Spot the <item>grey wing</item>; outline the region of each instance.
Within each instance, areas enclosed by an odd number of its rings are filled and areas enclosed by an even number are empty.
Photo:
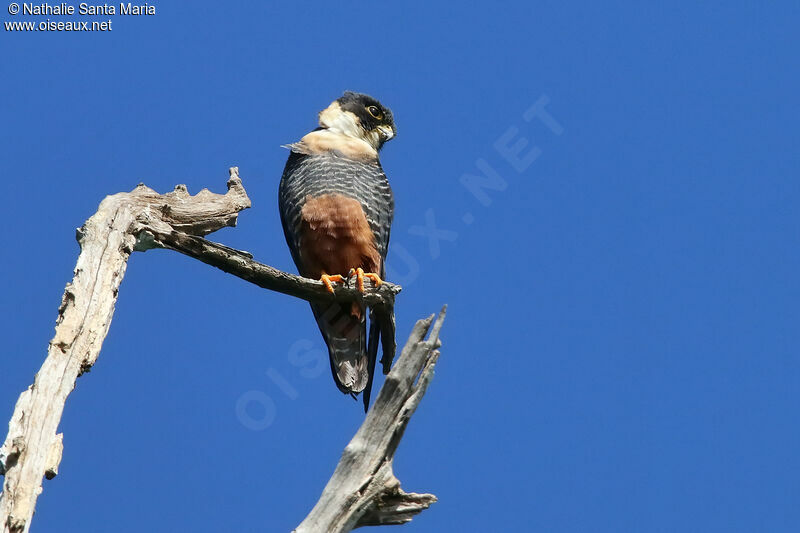
[[[302,163],[308,156],[292,152],[288,159],[279,185],[278,204],[280,216],[285,238],[296,266],[300,268],[299,254],[300,240],[300,220],[302,208],[307,194],[306,190],[311,189],[309,181],[313,179],[312,169]]]
[[[384,264],[388,250],[391,226],[394,213],[394,200],[392,190],[380,164],[366,164],[360,163],[359,177],[356,181],[356,186],[358,197],[374,235],[376,247],[382,259],[381,270],[380,274],[383,278],[385,269]]]

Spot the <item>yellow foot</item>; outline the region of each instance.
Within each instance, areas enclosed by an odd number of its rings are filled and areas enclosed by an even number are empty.
[[[334,293],[334,289],[332,283],[333,282],[344,282],[344,277],[340,275],[332,275],[322,274],[320,280],[325,286],[330,293]]]
[[[376,288],[380,286],[383,282],[378,274],[372,273],[365,273],[363,269],[359,267],[360,268],[352,269],[350,271],[348,277],[351,277],[355,274],[357,281],[357,287],[359,291],[363,293],[365,292],[364,283],[364,278],[367,278],[371,280]]]

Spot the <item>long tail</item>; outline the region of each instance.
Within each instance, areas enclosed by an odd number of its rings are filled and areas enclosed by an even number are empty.
[[[365,412],[368,410],[377,357],[379,341],[382,346],[383,355],[381,359],[382,367],[384,375],[389,373],[396,352],[395,329],[395,321],[394,312],[386,313],[382,311],[373,309],[370,313],[369,346],[368,353],[368,372],[369,380],[364,392],[363,400],[364,404]]]
[[[320,330],[328,347],[332,374],[337,387],[344,393],[355,394],[364,391],[369,382],[369,366],[366,347],[366,316],[357,304],[322,304],[312,303],[311,307]]]
[[[368,411],[379,342],[382,346],[383,355],[381,359],[383,374],[388,374],[396,351],[395,328],[395,318],[393,310],[388,313],[381,309],[370,309],[370,324],[368,357],[369,365],[369,380],[363,398],[365,412]],[[380,278],[386,279],[385,262],[381,261]]]
[[[320,330],[328,347],[332,374],[337,387],[344,393],[354,395],[363,392],[364,411],[368,411],[377,358],[378,346],[382,346],[383,355],[381,362],[384,375],[388,374],[396,352],[394,314],[374,310],[370,312],[369,344],[367,348],[366,314],[355,304],[320,304],[312,303],[311,306]]]

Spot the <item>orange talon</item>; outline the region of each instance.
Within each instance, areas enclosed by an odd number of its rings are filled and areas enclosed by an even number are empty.
[[[334,293],[334,289],[331,282],[340,282],[344,281],[343,276],[339,275],[332,275],[322,274],[320,280],[325,286],[330,293]]]
[[[365,273],[364,276],[370,279],[373,283],[375,288],[379,288],[383,281],[379,276],[378,274],[372,273]]]
[[[365,273],[362,268],[356,268],[355,272],[357,280],[357,285],[358,289],[361,293],[365,293],[364,284],[364,279],[365,277],[371,280],[376,288],[380,286],[383,282],[378,274],[372,273]]]

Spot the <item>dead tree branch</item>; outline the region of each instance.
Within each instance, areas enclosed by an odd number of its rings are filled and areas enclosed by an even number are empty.
[[[231,248],[205,239],[168,228],[162,230],[155,226],[149,226],[140,231],[139,250],[155,247],[172,249],[248,281],[260,287],[309,301],[315,300],[346,301],[360,300],[369,307],[393,308],[394,296],[402,290],[400,286],[385,282],[377,288],[365,281],[365,294],[360,293],[354,285],[337,285],[334,295],[327,291],[322,282],[287,273],[253,260],[249,253]]]
[[[439,335],[445,316],[444,307],[432,327],[433,316],[417,322],[397,362],[390,372],[364,422],[344,451],[341,459],[318,502],[307,517],[296,529],[294,533],[311,533],[323,531],[334,533],[350,531],[360,526],[375,525],[403,524],[438,500],[433,494],[404,493],[392,469],[394,455],[408,423],[425,393],[439,355]],[[425,341],[425,336],[430,329],[430,334]]]
[[[251,255],[201,238],[223,227],[236,225],[238,213],[252,205],[235,168],[231,168],[227,194],[214,194],[205,189],[191,197],[183,184],[163,196],[141,184],[131,192],[112,195],[102,201],[97,211],[77,232],[80,252],[72,281],[67,285],[58,312],[55,335],[50,342],[47,357],[31,386],[20,395],[10,422],[8,435],[0,448],[0,474],[5,477],[0,498],[0,527],[3,533],[28,533],[43,478],[51,479],[57,475],[63,448],[63,434],[56,434],[67,396],[73,390],[77,378],[95,364],[111,322],[118,292],[131,252],[159,248],[173,249],[264,288],[307,300],[360,301],[380,312],[390,312],[400,287],[387,282],[376,288],[369,282],[363,295],[350,285],[339,285],[331,295],[320,282],[289,274],[253,260]],[[428,341],[422,341],[431,321],[419,321],[394,370],[390,374],[364,424],[346,450],[342,460],[358,477],[345,477],[341,463],[319,503],[297,531],[312,531],[307,524],[321,524],[331,518],[334,529],[324,528],[319,530],[341,531],[361,525],[403,523],[436,500],[432,495],[404,494],[391,470],[391,460],[406,424],[428,384],[437,355],[438,333],[445,314],[440,314]],[[341,499],[331,492],[336,487],[349,491],[356,481],[361,482],[357,499],[351,501],[347,509],[341,508]],[[392,361],[384,361],[386,371]]]
[[[76,233],[81,249],[72,280],[66,287],[58,313],[55,335],[50,342],[47,356],[32,385],[20,395],[10,422],[8,435],[0,450],[0,471],[5,477],[0,502],[0,523],[3,533],[22,533],[28,531],[38,495],[42,492],[42,477],[52,478],[57,474],[62,452],[62,434],[56,434],[67,396],[75,387],[75,380],[95,363],[111,322],[119,288],[131,253],[135,249],[140,229],[150,223],[157,227],[170,226],[191,234],[204,235],[236,223],[238,212],[251,206],[236,169],[231,169],[227,194],[221,195],[204,190],[191,197],[184,186],[179,186],[171,193],[161,195],[141,184],[131,192],[112,195],[102,201],[97,211]]]

